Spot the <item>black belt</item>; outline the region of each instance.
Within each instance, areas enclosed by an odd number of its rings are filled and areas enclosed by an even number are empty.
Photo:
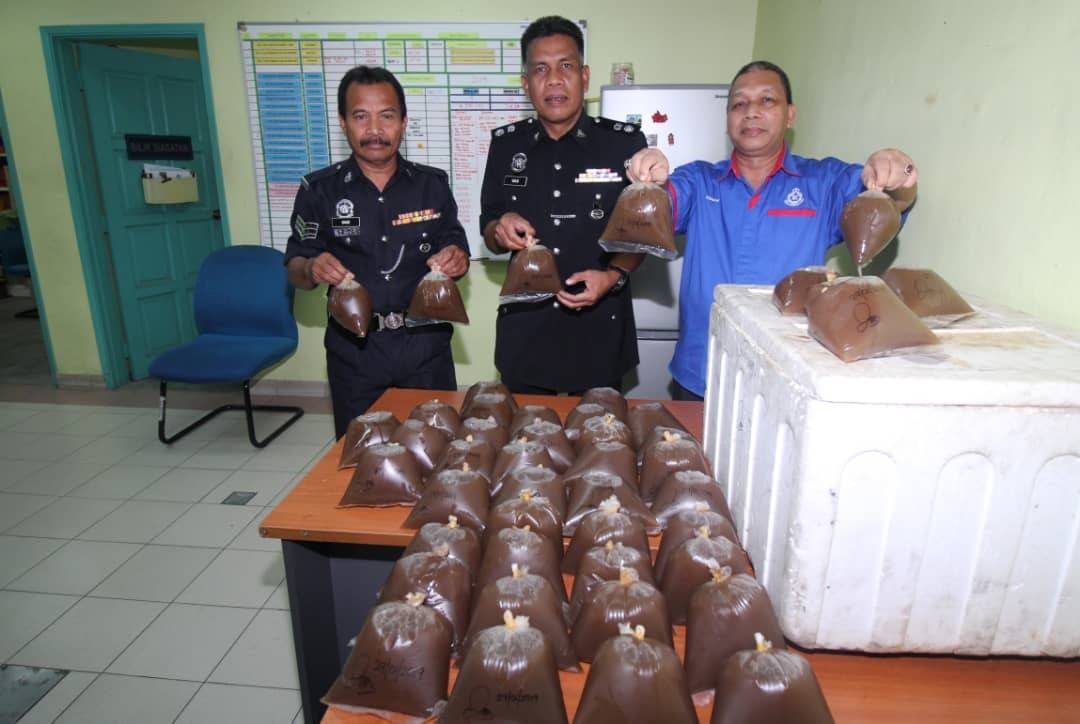
[[[399,329],[405,326],[405,312],[391,312],[382,314],[375,311],[372,316],[377,322],[377,328],[372,331],[394,330]]]

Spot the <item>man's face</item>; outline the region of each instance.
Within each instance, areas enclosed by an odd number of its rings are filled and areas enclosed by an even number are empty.
[[[526,66],[522,79],[522,87],[527,93],[541,120],[551,124],[557,124],[574,121],[582,111],[585,93],[589,82],[589,68],[583,64],[574,39],[565,35],[553,35],[535,40],[528,46]]]
[[[739,77],[732,86],[728,101],[727,120],[727,131],[735,149],[744,156],[772,155],[778,153],[783,143],[785,130],[793,125],[795,118],[795,105],[787,103],[781,79],[775,71],[753,70]]]
[[[397,95],[393,87],[388,83],[364,84],[352,83],[346,91],[346,117],[339,119],[340,124],[356,157],[360,160],[375,164],[384,163],[396,155],[408,120],[402,116]]]

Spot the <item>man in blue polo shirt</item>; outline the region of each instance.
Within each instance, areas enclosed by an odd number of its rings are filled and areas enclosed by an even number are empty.
[[[704,394],[709,318],[714,286],[721,283],[773,284],[798,267],[823,263],[827,249],[843,239],[838,222],[843,205],[865,189],[881,190],[890,195],[905,214],[915,199],[917,172],[912,159],[898,149],[884,149],[872,153],[864,165],[849,164],[834,158],[810,159],[793,155],[784,142],[785,131],[794,125],[795,113],[788,77],[782,69],[770,62],[755,61],[740,69],[731,83],[727,113],[727,131],[734,148],[731,159],[714,163],[695,161],[670,172],[667,159],[658,149],[644,149],[632,157],[628,170],[631,179],[665,184],[672,202],[675,231],[688,235],[680,288],[680,331],[670,368],[680,399],[701,399]]]

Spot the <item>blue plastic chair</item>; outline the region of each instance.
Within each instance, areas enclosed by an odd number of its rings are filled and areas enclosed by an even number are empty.
[[[171,444],[224,411],[244,409],[250,444],[263,448],[303,415],[302,407],[251,405],[250,382],[258,373],[287,358],[296,350],[298,339],[297,326],[292,312],[293,288],[289,283],[282,253],[271,248],[252,245],[238,245],[222,249],[207,256],[200,267],[194,292],[195,321],[199,334],[195,340],[157,356],[149,366],[150,375],[160,378],[160,408],[158,436],[162,443]],[[244,405],[229,404],[221,406],[171,436],[165,434],[167,385],[169,381],[199,384],[242,383]],[[262,441],[255,439],[253,410],[294,413]]]

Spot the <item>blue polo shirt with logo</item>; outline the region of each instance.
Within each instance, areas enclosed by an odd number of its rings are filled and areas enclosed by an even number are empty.
[[[842,240],[839,222],[842,206],[864,189],[861,179],[862,165],[846,163],[836,158],[812,159],[796,156],[787,149],[756,193],[741,175],[735,158],[715,163],[699,161],[680,166],[670,176],[667,187],[672,203],[675,232],[688,235],[679,296],[680,334],[669,369],[675,380],[698,395],[704,395],[710,309],[715,285],[722,283],[773,284],[797,268],[823,263],[827,249]]]

